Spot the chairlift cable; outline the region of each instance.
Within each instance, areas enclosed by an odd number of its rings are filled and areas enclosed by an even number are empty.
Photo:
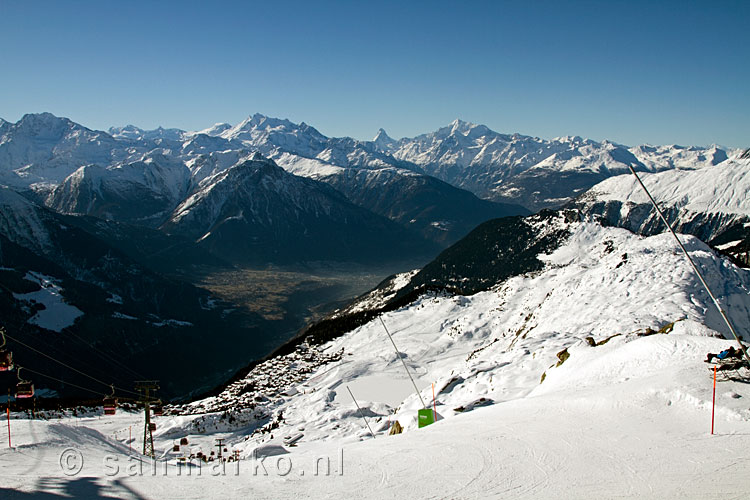
[[[49,354],[51,356],[55,356],[61,360],[66,360],[67,362],[67,357],[72,355],[59,347],[61,346],[51,345],[46,345],[45,349]],[[107,372],[106,374],[115,378],[115,379],[125,383],[126,386],[129,381],[121,375],[119,371],[113,372]],[[105,374],[105,368],[102,367],[93,372],[94,373],[101,377],[101,374]],[[66,332],[66,334],[72,332]],[[31,348],[31,346],[25,346]]]
[[[750,363],[750,358],[735,329],[716,297],[711,290],[697,266],[665,217],[655,200],[651,195],[639,176],[631,165],[627,165],[654,207],[658,215],[676,241],[690,264],[697,275],[701,283],[709,295],[739,346],[746,360]]]
[[[65,352],[57,347],[52,345],[46,345],[45,350],[51,354],[58,356],[63,359],[69,354]],[[69,368],[75,370],[75,369],[54,358],[50,355],[48,355],[37,350],[33,347],[25,344],[9,335],[5,334],[10,338],[23,346],[40,353]],[[27,324],[23,324],[19,327],[19,331],[29,331]],[[117,378],[122,382],[130,382],[124,378],[117,376]],[[84,374],[90,378],[94,377]]]
[[[98,391],[77,385],[57,378],[28,368],[23,366],[23,370],[33,373],[37,375],[51,379],[61,383],[67,385],[83,390],[104,396],[104,394]]]
[[[415,382],[403,358],[402,353],[398,349],[393,339],[391,334],[387,328],[382,318],[382,314],[378,316],[378,317],[392,344],[394,348],[395,352],[408,376],[411,381],[417,395],[423,406],[423,408],[427,408],[427,407]]]
[[[70,366],[48,355],[43,352],[36,349],[18,340],[11,336],[6,333],[6,336],[15,342],[67,368],[96,382],[109,387],[112,385],[102,381],[77,369]],[[116,387],[119,391],[125,392],[136,395],[139,393]]]
[[[104,351],[97,348],[91,343],[87,341],[71,331],[67,331],[65,335],[70,335],[76,339],[83,343],[99,354],[104,358],[106,358],[110,361],[129,371],[134,375],[142,379],[146,377],[129,367],[125,364],[119,361],[112,355]]]

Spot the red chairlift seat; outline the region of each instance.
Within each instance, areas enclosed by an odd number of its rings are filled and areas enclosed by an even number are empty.
[[[33,382],[22,379],[20,375],[22,367],[18,366],[16,373],[18,380],[16,387],[16,393],[15,395],[16,399],[21,399],[32,398],[34,395],[34,387]]]
[[[117,399],[114,397],[115,391],[114,385],[111,385],[111,391],[110,395],[104,397],[103,401],[103,405],[104,415],[115,415],[117,406]]]
[[[34,395],[34,386],[32,382],[26,381],[22,381],[17,384],[16,389],[16,398],[19,399],[32,398]]]
[[[117,406],[117,399],[105,398],[103,405],[104,415],[115,415]]]

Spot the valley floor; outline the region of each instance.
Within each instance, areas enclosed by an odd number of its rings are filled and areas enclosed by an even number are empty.
[[[424,265],[422,261],[407,261],[390,265],[366,266],[349,263],[314,263],[303,266],[271,266],[263,268],[241,268],[229,270],[207,271],[199,276],[185,276],[193,284],[206,288],[221,298],[243,307],[252,312],[260,314],[267,320],[288,320],[299,328],[343,305],[376,286],[387,276]]]

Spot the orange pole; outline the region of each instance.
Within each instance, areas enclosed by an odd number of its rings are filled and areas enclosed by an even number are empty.
[[[714,366],[713,392],[712,410],[711,431],[712,436],[714,433],[714,420],[715,408],[716,386],[716,382],[717,366]]]
[[[11,433],[10,418],[10,414],[9,403],[7,409],[6,407],[7,422],[8,428],[9,448],[12,448],[11,439]]]

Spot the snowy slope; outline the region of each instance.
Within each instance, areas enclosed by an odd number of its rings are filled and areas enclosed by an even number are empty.
[[[0,185],[0,233],[15,243],[33,250],[44,251],[52,248],[53,242],[47,227],[47,218],[43,210],[36,205],[7,187]]]
[[[640,161],[652,171],[658,171],[668,167],[679,169],[693,169],[696,165],[703,166],[716,165],[728,159],[730,155],[737,154],[731,150],[723,149],[715,145],[706,148],[698,147],[686,147],[675,145],[656,146],[648,145],[641,145],[629,149]]]
[[[45,201],[47,206],[59,212],[93,215],[101,218],[146,225],[159,225],[166,217],[189,192],[192,183],[190,170],[183,162],[161,154],[151,152],[138,161],[104,167],[93,165],[82,167],[69,176],[48,195]]]
[[[438,423],[418,430],[414,413],[421,406],[378,319],[370,322],[327,344],[302,348],[261,364],[221,395],[170,411],[217,412],[156,417],[157,476],[126,468],[137,459],[141,438],[129,439],[129,430],[138,429],[143,419],[133,414],[28,422],[14,414],[15,451],[0,450],[0,461],[6,468],[0,486],[38,495],[87,491],[116,496],[136,495],[140,498],[207,498],[246,498],[248,494],[265,498],[340,497],[355,491],[363,498],[742,498],[750,494],[750,481],[745,473],[750,431],[747,384],[720,379],[717,390],[716,435],[711,437],[711,377],[703,358],[732,344],[718,335],[724,329],[692,272],[668,236],[639,237],[623,229],[559,220],[570,227],[570,237],[555,250],[541,257],[548,264],[542,271],[510,278],[490,290],[470,296],[427,296],[382,316],[428,404],[435,384]],[[741,331],[748,331],[750,277],[691,236],[682,238]],[[241,461],[227,464],[224,475],[209,463],[177,476],[177,456],[215,450],[215,438],[224,438],[228,452],[238,450]],[[65,448],[79,449],[84,458],[81,476],[64,476],[58,458]],[[377,437],[372,440],[346,388],[352,390]],[[402,436],[386,436],[388,425],[397,420],[407,428]],[[405,274],[387,285],[392,291],[414,276]],[[175,453],[171,447],[185,436],[190,442]],[[283,453],[263,459],[263,453]]]
[[[697,235],[706,241],[710,241],[733,225],[750,221],[750,160],[736,157],[715,165],[693,170],[673,170],[656,173],[645,173],[641,175],[643,182],[659,204],[674,227],[681,231]],[[604,217],[608,222],[644,234],[651,234],[665,230],[651,207],[647,197],[631,174],[608,179],[595,186],[576,201],[576,205],[588,215]]]
[[[360,443],[335,441],[299,445],[284,454],[227,464],[223,469],[212,462],[199,467],[177,469],[175,458],[184,454],[214,451],[214,437],[234,437],[232,433],[209,433],[195,438],[178,453],[169,453],[156,464],[156,474],[137,452],[141,442],[135,431],[142,427],[142,416],[121,413],[113,417],[86,417],[31,421],[13,419],[15,450],[0,449],[0,460],[5,472],[0,479],[0,493],[11,498],[137,498],[142,499],[269,498],[345,498],[355,492],[358,498],[508,498],[536,499],[627,498],[652,499],[744,498],[750,490],[745,472],[748,422],[728,405],[749,396],[743,383],[721,383],[718,395],[717,436],[707,434],[711,411],[703,405],[710,395],[705,368],[681,370],[663,363],[667,349],[641,359],[661,371],[637,381],[642,387],[618,383],[617,390],[585,390],[525,399],[485,408],[402,436],[384,437]],[[701,401],[692,401],[660,393],[678,377],[700,388]],[[60,466],[60,454],[70,447],[83,455],[82,470],[77,474],[75,454],[67,477]],[[719,346],[685,342],[681,352],[689,353]],[[168,431],[156,439],[159,451],[173,445]],[[156,417],[157,433],[172,426],[177,420]],[[133,452],[129,450],[129,432],[133,432]]]
[[[470,296],[424,295],[413,303],[382,316],[427,402],[431,400],[431,383],[435,384],[438,413],[448,419],[459,418],[472,407],[558,393],[558,384],[569,385],[556,366],[564,350],[571,356],[562,364],[576,368],[578,361],[613,355],[618,364],[597,375],[587,360],[582,362],[589,372],[566,375],[586,379],[584,385],[602,391],[610,384],[650,376],[661,368],[644,366],[657,355],[665,358],[659,362],[680,370],[687,368],[705,375],[701,350],[729,344],[712,338],[727,329],[674,242],[666,235],[643,238],[622,229],[602,227],[591,223],[573,223],[568,241],[543,259],[548,264],[543,271],[510,278],[489,290]],[[339,338],[320,346],[305,345],[302,351],[258,367],[223,393],[178,411],[247,411],[277,416],[278,436],[304,432],[306,442],[366,434],[357,413],[353,411],[346,386],[359,398],[376,432],[383,432],[395,418],[410,431],[416,427],[415,413],[420,404],[378,319],[374,319]],[[715,254],[695,237],[685,236],[683,240],[740,331],[750,331],[750,275]],[[316,369],[309,377],[295,375],[308,351],[316,356],[344,351],[342,358]],[[256,379],[270,376],[274,367],[286,375],[270,378],[279,382],[270,399],[256,397],[270,393],[258,386]],[[686,401],[699,396],[677,383],[669,390],[684,391]],[[664,346],[654,353],[632,346]],[[251,418],[242,425],[253,426]],[[374,304],[383,302],[373,295]]]
[[[48,330],[60,332],[65,328],[73,325],[76,319],[83,315],[82,311],[66,302],[61,294],[62,290],[56,279],[39,273],[29,272],[23,279],[40,285],[40,289],[34,292],[18,294],[13,294],[15,299],[32,304],[40,304],[44,306],[29,319],[28,323],[37,325]]]
[[[696,213],[720,213],[744,215],[750,215],[750,200],[747,195],[750,190],[750,162],[746,160],[735,160],[695,170],[674,170],[652,174],[642,173],[642,180],[657,201],[666,206],[673,207]],[[607,180],[593,187],[587,196],[606,202],[611,201],[621,201],[634,204],[647,204],[648,199],[633,176],[619,176]]]
[[[82,165],[91,164],[107,165],[115,161],[123,160],[133,153],[128,147],[134,145],[120,143],[104,132],[90,130],[65,118],[59,118],[49,113],[27,114],[16,123],[0,128],[0,183],[21,188],[36,184],[47,185],[56,185]]]

